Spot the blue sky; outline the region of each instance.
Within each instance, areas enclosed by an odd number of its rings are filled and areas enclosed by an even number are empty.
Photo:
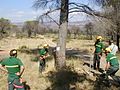
[[[36,19],[37,15],[38,16],[47,10],[47,9],[44,10],[40,9],[37,11],[32,8],[32,7],[34,0],[1,0],[0,3],[0,17],[7,18],[11,20],[13,22],[23,22],[27,20],[31,20]],[[80,16],[84,18],[84,14],[79,14],[75,13],[75,14],[70,15],[74,17],[72,19],[74,20]],[[81,3],[90,4],[87,2],[90,0],[81,0]],[[80,2],[80,0],[69,0],[71,1]],[[57,13],[52,13],[54,14],[50,16],[52,16],[55,17],[53,16]],[[92,3],[90,3],[91,7],[92,5]],[[94,5],[93,6],[94,8]]]
[[[32,7],[33,3],[33,0],[1,0],[0,3],[0,17],[8,18],[9,19],[13,22],[20,22],[28,20],[31,20],[36,18],[36,16],[38,16],[40,12],[40,9],[39,11],[35,11]],[[42,14],[42,11],[41,12]]]

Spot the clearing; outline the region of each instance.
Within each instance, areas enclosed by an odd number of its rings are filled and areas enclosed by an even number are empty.
[[[90,58],[86,56],[89,55],[93,55],[94,47],[93,48],[94,41],[88,40],[70,39],[67,42],[67,61],[68,70],[59,72],[56,72],[54,68],[54,60],[52,54],[50,59],[48,59],[47,64],[46,70],[41,76],[38,72],[38,62],[34,62],[30,60],[34,59],[36,54],[34,52],[30,53],[26,52],[19,52],[18,54],[18,58],[20,58],[23,62],[25,66],[25,71],[23,75],[23,77],[26,82],[26,86],[30,86],[30,89],[27,90],[120,90],[120,88],[112,86],[111,88],[107,87],[104,86],[97,82],[96,78],[97,77],[92,75],[94,74],[89,72],[90,69],[87,65],[83,66],[84,62],[84,61],[89,62]],[[3,57],[4,58],[9,56],[9,50],[13,49],[14,48],[18,49],[22,49],[23,45],[28,51],[37,50],[38,45],[39,46],[41,46],[46,43],[50,45],[51,47],[55,47],[56,46],[55,42],[53,42],[55,38],[46,36],[40,36],[36,38],[24,38],[20,39],[14,38],[10,38],[10,37],[2,39],[0,42],[0,61]],[[6,90],[7,88],[7,75],[0,71],[0,90]],[[102,66],[104,64],[103,62]],[[92,51],[91,49],[92,47]],[[96,73],[98,73],[97,71]],[[103,58],[104,60],[104,57]]]

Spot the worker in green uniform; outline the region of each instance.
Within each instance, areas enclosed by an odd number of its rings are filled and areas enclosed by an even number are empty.
[[[49,45],[48,44],[44,44],[42,49],[40,50],[39,51],[39,72],[41,72],[42,73],[45,69],[46,64],[46,60],[45,60],[48,56],[48,51]]]
[[[102,38],[103,37],[99,36],[95,39],[97,39],[94,45],[95,47],[94,57],[93,64],[94,70],[97,70],[95,69],[99,70],[100,68],[100,60],[102,55],[102,51],[104,47],[102,40]]]
[[[113,51],[109,48],[107,48],[105,49],[106,59],[106,65],[105,70],[107,75],[110,80],[112,75],[113,77],[115,74],[119,69],[119,64],[118,59],[115,55],[110,52]]]
[[[3,60],[0,64],[0,69],[6,72],[7,74],[8,72],[8,90],[15,90],[13,89],[20,90],[25,90],[23,85],[21,81],[21,75],[23,74],[24,70],[24,66],[20,59],[17,58],[17,51],[18,50],[14,49],[10,51],[10,57]]]

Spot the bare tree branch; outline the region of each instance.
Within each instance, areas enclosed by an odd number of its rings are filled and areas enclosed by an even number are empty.
[[[51,17],[48,15],[47,15],[49,18],[59,26],[61,25]]]
[[[101,13],[91,9],[89,6],[83,4],[74,3],[73,1],[72,3],[69,3],[69,5],[74,5],[71,8],[69,8],[69,12],[68,13],[70,14],[70,13],[75,13],[75,12],[83,12],[89,15],[96,17],[97,16],[97,17],[102,17],[102,18],[111,19],[102,13]],[[38,17],[39,20],[41,19],[43,21],[43,18],[46,16],[51,19],[55,23],[59,26],[60,24],[55,20],[52,17],[51,18],[49,14],[54,12],[60,10],[60,8],[57,8],[52,10],[51,9],[47,11],[46,13],[44,13]],[[49,2],[54,0],[45,0],[45,1],[49,1]],[[42,1],[42,0],[41,0]],[[44,0],[43,1],[44,1]]]
[[[87,10],[88,9],[90,11],[95,11],[91,9],[88,5],[75,3],[74,2],[70,2],[72,3],[69,3],[69,5],[76,5],[74,6],[81,8],[79,7],[86,9]]]
[[[109,18],[103,14],[94,10],[92,10],[89,6],[82,4],[78,4],[73,2],[68,4],[72,5],[76,5],[75,6],[69,9],[69,13],[79,12],[83,12],[87,14],[92,16],[96,16],[104,18],[111,19]]]
[[[45,13],[44,12],[41,16],[47,15],[56,11],[60,10],[60,8],[55,8],[57,9],[50,10]]]
[[[60,7],[60,0],[35,0],[33,6],[32,7],[36,8],[34,9],[45,8],[49,8],[47,7],[51,8],[55,8],[58,7],[56,8]]]
[[[59,26],[61,25],[51,17],[50,16],[49,14],[59,10],[61,9],[59,8],[56,9],[48,11],[45,13],[44,13],[38,17],[38,20],[41,20],[43,23],[43,18],[46,16],[49,18],[55,23]]]

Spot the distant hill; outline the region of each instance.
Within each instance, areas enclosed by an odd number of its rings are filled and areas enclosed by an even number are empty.
[[[75,25],[76,26],[82,27],[88,22],[90,21],[77,21],[75,22],[69,22],[68,25],[71,26]],[[49,27],[50,28],[54,28],[52,27],[57,28],[58,26],[56,23],[52,22],[44,22],[43,25]],[[24,23],[25,22],[14,22],[12,23],[18,26],[18,27],[22,27]]]

